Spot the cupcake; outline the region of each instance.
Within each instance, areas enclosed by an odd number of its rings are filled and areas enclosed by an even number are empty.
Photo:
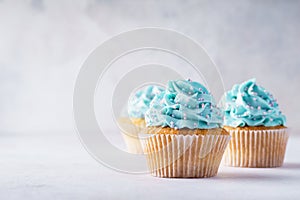
[[[124,138],[127,148],[130,153],[143,153],[143,151],[138,137],[138,133],[145,127],[145,122],[144,118],[146,110],[148,110],[151,102],[156,94],[158,94],[164,90],[163,88],[159,86],[150,85],[137,90],[134,94],[129,97],[128,104],[128,117],[123,117],[119,119],[119,124],[121,125],[123,138]]]
[[[148,166],[152,175],[159,177],[188,177],[192,178],[201,177],[211,177],[216,175],[218,171],[219,165],[226,147],[230,139],[230,135],[225,130],[221,128],[222,120],[222,113],[216,106],[215,102],[212,96],[204,86],[199,83],[190,81],[179,80],[175,81],[169,81],[165,91],[155,96],[148,110],[145,115],[146,125],[146,134],[142,141],[143,147],[147,160]]]
[[[232,89],[225,94],[224,117],[224,129],[226,129],[232,137],[225,154],[225,164],[230,166],[239,167],[278,167],[283,164],[288,137],[286,125],[286,117],[282,114],[274,97],[262,87],[257,85],[255,79],[251,79],[241,84],[234,85]]]

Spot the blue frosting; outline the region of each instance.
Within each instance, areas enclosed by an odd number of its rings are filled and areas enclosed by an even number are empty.
[[[204,129],[217,128],[221,126],[222,122],[222,112],[217,108],[214,100],[212,96],[204,86],[197,82],[181,80],[175,81],[169,81],[167,86],[166,91],[156,95],[150,105],[150,109],[145,113],[146,126],[156,126],[169,127],[177,129],[187,128],[192,129],[198,128],[199,129]]]
[[[264,126],[268,127],[282,125],[286,125],[286,118],[279,109],[278,104],[274,98],[272,94],[268,93],[263,87],[257,85],[255,79],[251,79],[243,83],[234,85],[232,89],[225,94],[224,125],[233,127],[256,126]]]
[[[145,113],[149,108],[151,100],[152,101],[156,94],[158,94],[164,90],[165,89],[159,86],[150,85],[139,90],[133,95],[129,98],[128,105],[128,113],[130,117],[137,118],[144,118]]]

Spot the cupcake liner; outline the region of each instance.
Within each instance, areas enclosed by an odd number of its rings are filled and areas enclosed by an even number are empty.
[[[143,130],[143,127],[139,126],[138,126],[135,124],[128,118],[129,119],[121,119],[118,121],[121,131],[121,135],[122,135],[126,145],[127,149],[127,150],[129,153],[138,154],[143,154],[143,150],[140,142],[138,134]]]
[[[121,132],[126,145],[127,149],[128,152],[134,154],[143,154],[143,150],[139,139],[138,136],[139,135],[134,136],[132,135],[128,135],[128,133]]]
[[[284,159],[286,147],[288,139],[288,133],[287,128],[276,129],[262,130],[229,130],[225,128],[229,133],[232,137],[232,138],[226,150],[224,157],[224,164],[229,166],[240,167],[252,167],[261,168],[274,167],[278,167],[282,166]]]
[[[216,175],[224,152],[230,139],[230,135],[187,135],[165,134],[148,134],[148,138],[141,140],[144,151],[146,156],[149,169],[151,174],[158,177],[187,178],[198,178],[211,177]]]

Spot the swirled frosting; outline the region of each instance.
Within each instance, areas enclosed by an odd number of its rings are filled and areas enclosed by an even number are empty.
[[[144,118],[145,113],[149,108],[151,100],[152,101],[156,94],[158,94],[164,90],[165,89],[159,86],[150,85],[139,90],[133,95],[129,98],[128,105],[128,113],[130,117],[137,118]]]
[[[268,127],[282,125],[286,125],[286,118],[279,109],[278,104],[274,98],[273,95],[268,92],[262,87],[257,85],[255,79],[251,79],[243,83],[234,85],[232,89],[225,94],[224,125],[233,127],[256,126],[264,126]]]
[[[161,93],[154,98],[150,105],[150,109],[145,113],[146,126],[156,126],[169,127],[177,129],[187,128],[192,129],[207,129],[220,127],[222,123],[222,112],[216,107],[215,102],[212,96],[204,86],[197,82],[181,80],[175,81],[169,81],[167,86],[166,91]]]

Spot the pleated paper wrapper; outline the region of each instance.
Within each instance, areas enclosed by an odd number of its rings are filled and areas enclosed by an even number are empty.
[[[169,134],[152,134],[146,139],[141,140],[144,151],[147,159],[147,163],[151,174],[158,177],[183,178],[198,178],[211,177],[216,175],[223,155],[227,145],[230,139],[230,135],[191,135]]]
[[[283,165],[284,159],[288,137],[288,129],[286,128],[263,130],[234,130],[225,128],[229,133],[232,137],[226,150],[224,158],[224,164],[228,166],[241,167],[266,168],[275,167],[279,167]]]
[[[129,153],[138,154],[143,154],[143,151],[138,134],[143,130],[143,128],[142,126],[138,126],[131,121],[130,119],[123,118],[118,120],[119,126],[120,126],[121,134],[123,138],[127,148],[127,150]]]

